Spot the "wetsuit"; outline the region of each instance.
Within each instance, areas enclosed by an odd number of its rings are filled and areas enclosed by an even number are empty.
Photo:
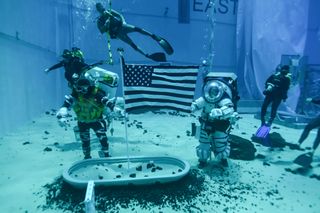
[[[264,92],[265,98],[261,108],[261,122],[263,126],[265,123],[265,117],[267,110],[268,107],[271,103],[271,112],[270,117],[267,125],[271,125],[273,121],[276,116],[277,110],[282,100],[285,101],[287,98],[287,94],[290,84],[290,79],[291,78],[286,75],[280,73],[282,72],[278,72],[278,73],[271,75],[267,80],[265,84],[266,89]]]

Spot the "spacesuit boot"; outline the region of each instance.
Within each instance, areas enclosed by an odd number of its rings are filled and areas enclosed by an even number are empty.
[[[201,169],[207,166],[208,165],[207,161],[203,161],[199,160],[198,168]]]
[[[109,152],[109,146],[107,146],[109,145],[105,146],[101,148],[101,152],[99,152],[104,154],[102,154],[103,156],[104,157],[111,157],[110,153]],[[99,154],[100,156],[101,157],[102,157],[101,154]]]
[[[211,148],[210,143],[206,142],[208,141],[200,141],[200,144],[196,147],[196,151],[199,161],[198,167],[200,168],[204,168],[203,167],[207,166],[207,160],[210,158],[211,154]],[[203,140],[203,138],[201,139]]]
[[[222,160],[221,158],[220,164],[224,167],[228,167],[229,166],[227,158],[223,158]]]
[[[82,147],[84,156],[84,159],[91,159],[92,158],[90,153],[91,153],[90,147]]]

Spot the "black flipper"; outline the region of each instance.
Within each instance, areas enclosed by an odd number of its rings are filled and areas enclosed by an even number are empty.
[[[160,37],[154,34],[153,33],[151,37],[158,42],[160,46],[164,49],[167,54],[169,55],[173,54],[174,51],[172,47],[168,41],[163,38]]]
[[[168,55],[174,54],[173,53],[174,51],[172,47],[168,41],[167,41],[163,38],[162,37],[160,41],[158,41],[159,45],[163,48]]]
[[[166,62],[166,58],[165,54],[161,52],[156,52],[158,53],[149,54],[151,55],[147,54],[146,57],[151,59],[157,62]]]
[[[309,167],[310,167],[311,163],[312,163],[313,157],[312,153],[303,153],[305,154],[300,155],[293,161],[294,163],[306,168]]]

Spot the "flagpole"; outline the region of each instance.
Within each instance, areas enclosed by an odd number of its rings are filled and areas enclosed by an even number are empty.
[[[130,162],[129,157],[129,150],[128,137],[127,128],[128,130],[127,123],[127,119],[128,115],[127,114],[125,105],[125,101],[124,102],[124,107],[125,117],[124,121],[125,129],[125,140],[126,144],[127,158],[127,170],[129,173],[129,166]],[[124,66],[123,68],[124,63],[124,59],[123,54],[124,50],[122,48],[118,48],[117,50],[120,56],[120,63],[121,71],[120,69],[121,74],[122,90],[122,95],[124,99],[125,100],[124,87]]]

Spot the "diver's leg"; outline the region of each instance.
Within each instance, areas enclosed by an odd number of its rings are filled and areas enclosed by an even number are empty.
[[[91,156],[90,151],[91,153],[90,146],[90,130],[89,125],[83,122],[78,122],[78,125],[80,134],[80,138],[82,142],[82,148],[84,156],[84,159],[88,159],[92,157]]]
[[[271,107],[271,112],[270,117],[268,121],[268,125],[271,126],[272,123],[276,116],[277,112],[277,110],[281,102],[281,99],[277,98],[273,100]]]
[[[298,143],[301,144],[304,142],[304,141],[308,136],[311,130],[315,128],[320,127],[320,116],[318,116],[318,117],[310,121],[305,127],[299,139]]]
[[[320,127],[317,132],[317,135],[313,144],[313,152],[316,150],[319,145],[320,141]]]
[[[204,122],[201,126],[199,142],[200,143],[196,148],[196,152],[198,159],[199,163],[199,167],[204,167],[206,164],[211,155],[211,142],[208,134],[206,130],[205,129],[205,125]]]
[[[143,55],[147,57],[147,55],[141,48],[137,46],[127,34],[126,32],[121,31],[121,33],[119,33],[118,38],[129,45],[135,50],[142,54]]]
[[[104,153],[105,157],[109,157],[109,146],[108,139],[106,133],[107,129],[107,125],[105,120],[99,120],[101,121],[94,122],[92,128],[97,136],[99,140],[101,145],[101,149]]]
[[[126,24],[122,26],[122,32],[126,33],[125,34],[133,32],[137,32],[147,36],[149,36],[153,39],[164,49],[166,53],[170,55],[173,53],[173,49],[171,45],[170,45],[168,41],[167,41],[163,38],[154,34],[143,29],[132,25]]]
[[[228,164],[227,160],[230,154],[229,134],[231,128],[230,128],[225,132],[219,131],[215,131],[212,135],[214,147],[213,151],[216,158],[216,159],[220,161],[223,166],[228,166]]]
[[[266,95],[261,108],[261,126],[265,124],[265,118],[267,111],[268,106],[271,102],[271,98],[270,95]]]

